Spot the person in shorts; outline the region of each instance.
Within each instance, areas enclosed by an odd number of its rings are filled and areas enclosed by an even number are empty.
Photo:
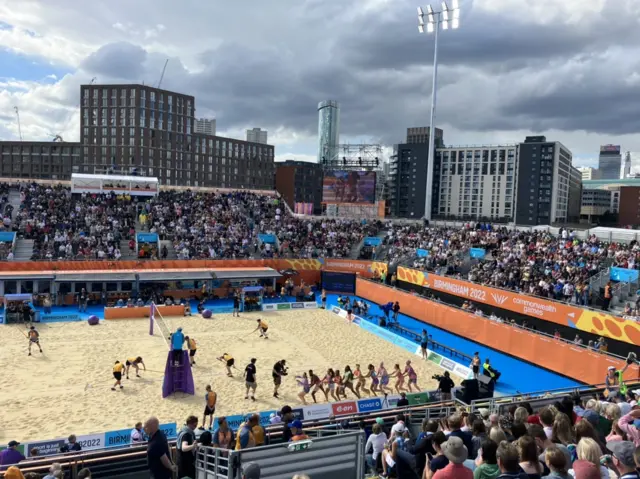
[[[428,359],[428,334],[426,329],[423,329],[422,332],[420,341],[421,353],[424,360]]]
[[[28,349],[28,355],[31,356],[31,349],[33,344],[36,344],[38,346],[40,353],[44,353],[40,345],[39,338],[39,333],[35,328],[34,326],[31,326],[28,333],[29,344]]]
[[[480,370],[481,360],[479,356],[479,352],[475,352],[470,365],[473,373],[474,378],[477,379]]]
[[[234,359],[231,355],[225,352],[222,356],[217,358],[217,360],[222,361],[225,363],[227,371],[227,376],[229,377],[233,377],[233,375],[230,368],[234,367],[235,360]]]
[[[264,337],[264,339],[268,339],[267,333],[268,329],[268,324],[264,321],[261,319],[257,319],[258,325],[258,326],[255,331],[261,330],[260,331],[260,337]]]
[[[240,317],[239,313],[240,305],[240,299],[237,294],[236,292],[233,297],[233,312],[232,316],[236,317]]]
[[[188,336],[186,336],[185,339],[189,352],[190,362],[191,366],[195,365],[195,358],[194,360],[197,350],[197,345],[196,340]]]
[[[206,429],[206,420],[209,416],[209,429],[213,428],[212,427],[213,421],[213,416],[215,412],[215,408],[217,401],[217,393],[215,393],[210,385],[207,385],[206,387],[204,416],[202,425],[202,429]]]
[[[136,377],[140,377],[139,374],[139,367],[141,364],[146,372],[146,366],[143,361],[142,357],[138,356],[138,357],[127,358],[125,365],[126,367],[126,379],[129,379],[129,371],[132,366],[134,368],[136,373]]]
[[[256,378],[256,374],[257,372],[255,364],[257,360],[256,358],[252,358],[249,364],[245,368],[244,372],[245,384],[246,388],[245,399],[249,399],[249,393],[251,390],[251,400],[255,402],[255,392],[257,387]]]
[[[114,377],[116,381],[114,385],[110,390],[115,391],[118,385],[121,390],[123,386],[121,383],[122,378],[122,374],[125,368],[125,367],[120,361],[116,361],[113,368],[113,377]]]
[[[274,389],[273,398],[279,398],[278,394],[278,390],[282,382],[282,377],[288,374],[286,366],[286,362],[284,359],[275,363],[273,367],[272,374],[273,381],[274,385]]]

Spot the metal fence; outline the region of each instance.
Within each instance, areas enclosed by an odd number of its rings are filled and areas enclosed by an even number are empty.
[[[203,448],[199,450],[196,466],[198,479],[242,479],[242,467],[249,463],[258,463],[261,470],[260,479],[290,479],[297,473],[305,473],[316,479],[363,479],[365,471],[364,449],[365,443],[364,431],[343,432],[333,431],[321,435],[310,431],[310,439],[298,442],[257,447],[238,451],[229,451],[211,448]]]

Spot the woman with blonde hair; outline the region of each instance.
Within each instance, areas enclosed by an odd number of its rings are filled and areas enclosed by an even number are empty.
[[[500,444],[502,441],[506,441],[507,439],[505,432],[501,429],[497,427],[492,427],[490,430],[489,434],[489,438],[495,442],[496,444]]]
[[[567,446],[574,444],[575,442],[574,436],[570,420],[566,414],[558,412],[555,417],[552,429],[552,435],[551,440],[553,443],[560,444]]]
[[[599,444],[591,438],[585,437],[578,442],[577,449],[577,460],[573,463],[573,468],[569,470],[569,474],[574,478],[577,476],[576,469],[579,471],[588,467],[592,469],[596,467],[599,471],[601,479],[609,479],[609,474],[608,469],[600,464],[601,450]],[[590,465],[585,463],[590,463]]]
[[[529,414],[526,408],[522,407],[518,407],[515,411],[514,416],[514,423],[520,423],[527,424],[527,419],[528,421]]]

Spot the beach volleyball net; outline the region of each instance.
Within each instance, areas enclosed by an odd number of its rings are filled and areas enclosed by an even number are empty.
[[[150,307],[150,335],[160,335],[164,340],[168,348],[170,349],[169,340],[171,333],[169,328],[163,317],[154,303],[152,303]]]

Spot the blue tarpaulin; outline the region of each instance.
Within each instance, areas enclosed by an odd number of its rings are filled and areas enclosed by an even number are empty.
[[[481,248],[471,248],[470,251],[470,257],[480,259],[484,258],[484,257],[486,253],[485,249]]]
[[[634,269],[630,269],[614,267],[610,267],[610,279],[614,281],[625,282],[634,282],[638,280],[639,276],[639,271]]]
[[[416,255],[419,257],[428,257],[429,255],[429,251],[424,249],[416,249]]]
[[[272,244],[276,244],[276,239],[275,235],[271,234],[259,234],[258,236],[260,240],[264,243]]]
[[[378,246],[382,243],[382,239],[377,237],[366,237],[364,240],[364,245],[367,246]]]
[[[2,231],[4,232],[0,232],[0,242],[13,242],[15,238],[16,234],[15,232],[6,232]]]
[[[154,233],[138,233],[137,235],[137,239],[138,243],[157,243],[158,241],[158,234]]]

